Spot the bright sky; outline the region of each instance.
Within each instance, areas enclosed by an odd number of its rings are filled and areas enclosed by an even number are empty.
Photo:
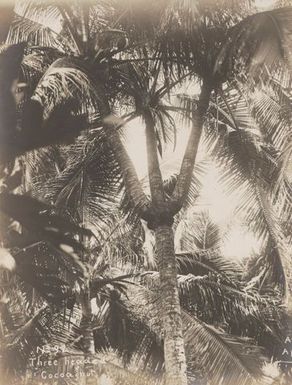
[[[202,210],[207,208],[213,221],[219,225],[225,227],[232,221],[232,229],[229,233],[226,241],[223,246],[222,250],[227,257],[234,258],[240,260],[248,256],[254,252],[259,252],[261,244],[254,236],[254,235],[241,225],[240,220],[234,220],[234,211],[239,199],[238,194],[233,194],[233,196],[227,196],[218,182],[219,173],[215,166],[211,166],[203,180],[202,197],[198,203],[202,208]],[[146,142],[143,125],[139,119],[135,119],[127,127],[125,131],[125,141],[128,152],[136,168],[139,178],[145,178],[147,174]],[[166,151],[163,158],[162,167],[163,177],[166,178],[174,173],[179,171],[181,161],[188,138],[189,130],[180,129],[177,136],[177,145],[175,150],[170,146]],[[204,148],[201,148],[201,154],[199,154],[199,158],[203,157]]]
[[[256,8],[260,11],[265,11],[271,9],[275,6],[277,0],[255,0],[254,3]]]

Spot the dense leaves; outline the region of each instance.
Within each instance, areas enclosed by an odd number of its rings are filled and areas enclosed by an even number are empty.
[[[285,236],[280,218],[285,210],[288,224],[290,206],[288,194],[287,162],[281,158],[283,150],[290,151],[290,82],[282,59],[290,64],[291,7],[254,14],[249,1],[129,1],[126,5],[116,0],[72,4],[36,0],[27,2],[12,23],[7,41],[0,54],[0,130],[2,178],[0,201],[2,243],[0,264],[6,289],[1,292],[1,320],[4,326],[4,357],[10,369],[20,373],[40,345],[47,344],[67,345],[67,354],[82,354],[86,357],[112,349],[122,361],[121,365],[163,373],[163,304],[153,233],[142,220],[135,197],[148,204],[155,194],[153,180],[159,181],[165,203],[172,203],[181,174],[170,172],[170,179],[164,178],[162,162],[171,144],[175,149],[180,123],[184,127],[191,122],[200,142],[196,165],[192,164],[186,197],[172,227],[178,237],[176,255],[179,292],[190,381],[208,381],[213,385],[255,384],[259,381],[273,382],[262,374],[261,367],[265,360],[278,357],[282,346],[281,329],[286,328],[283,304],[291,290],[290,238]],[[245,265],[226,259],[223,246],[229,231],[213,222],[207,209],[199,214],[196,210],[204,185],[202,181],[210,164],[200,160],[200,151],[207,152],[220,170],[220,182],[228,196],[238,193],[241,197],[234,213],[262,243],[260,252]],[[138,116],[146,127],[150,183],[141,183],[126,152],[122,136],[124,126]],[[137,383],[137,378],[127,371],[113,365],[100,370],[116,383]],[[33,20],[51,17],[60,24],[59,33]],[[22,318],[19,303],[24,297],[28,313]],[[187,83],[194,87],[193,95],[181,95]],[[203,83],[209,89],[204,98],[196,97]],[[185,164],[194,163],[193,148],[189,149]],[[3,41],[7,34],[7,24],[0,32]],[[200,139],[203,122],[205,143]],[[167,213],[168,223],[172,223],[172,214]],[[157,210],[160,220],[166,214]],[[151,380],[146,375],[141,384]],[[122,188],[125,193],[121,203]]]

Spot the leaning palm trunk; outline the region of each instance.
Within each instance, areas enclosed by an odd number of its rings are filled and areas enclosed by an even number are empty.
[[[272,242],[272,246],[276,251],[279,258],[279,263],[282,267],[284,274],[284,294],[283,303],[289,316],[292,316],[292,261],[290,247],[286,243],[285,239],[282,235],[283,233],[282,229],[282,225],[274,211],[274,210],[267,197],[267,195],[263,187],[259,184],[255,184],[257,198],[261,207],[264,217],[269,236]]]

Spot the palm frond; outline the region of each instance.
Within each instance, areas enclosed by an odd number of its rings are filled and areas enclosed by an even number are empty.
[[[280,296],[274,299],[269,301],[268,297],[262,297],[256,292],[246,291],[240,281],[227,282],[226,277],[212,274],[200,275],[189,274],[183,275],[178,275],[178,285],[181,305],[183,309],[205,322],[211,325],[224,328],[228,333],[239,334],[254,338],[267,348],[268,348],[272,355],[277,345],[279,351],[282,346],[283,336],[282,330],[284,314],[277,306],[281,301]],[[159,274],[156,272],[150,272],[142,275],[142,284],[154,291],[159,291]],[[267,341],[267,335],[273,342]]]
[[[99,114],[97,108],[97,101],[99,97],[94,86],[87,75],[83,70],[81,62],[75,59],[60,58],[53,63],[44,74],[37,87],[34,94],[34,98],[40,100],[44,107],[46,112],[52,111],[54,106],[60,102],[70,99],[76,100],[79,111],[87,116],[90,122],[95,121]]]
[[[214,249],[218,248],[222,240],[219,228],[210,218],[207,212],[199,212],[201,213],[190,214],[186,216],[186,218],[181,221],[180,226],[183,226],[182,235],[180,241],[180,246],[181,250],[194,250],[198,249],[203,250]]]
[[[137,362],[142,360],[143,369],[157,369],[162,366],[163,359],[161,343],[150,329],[136,317],[131,314],[121,301],[121,297],[117,290],[111,290],[107,299],[99,308],[98,312],[94,317],[93,326],[95,345],[98,352],[110,348],[116,350],[124,363],[128,364],[131,359]]]
[[[239,279],[242,274],[242,267],[238,263],[229,260],[221,256],[220,249],[210,249],[208,250],[201,250],[190,252],[182,252],[176,253],[176,258],[178,263],[178,267],[180,274],[186,274],[191,273],[197,275],[215,274],[227,280],[231,281],[236,278]]]
[[[20,16],[19,15],[15,15],[13,22],[10,27],[6,42],[8,44],[16,44],[21,42],[25,42],[31,45],[55,48],[62,51],[62,42],[56,33],[48,27],[43,25],[42,24]]]
[[[24,82],[28,86],[24,89],[27,98],[30,98],[33,94],[41,78],[45,72],[52,63],[59,58],[63,56],[63,53],[58,50],[54,49],[50,47],[40,47],[36,46],[38,47],[27,48],[22,62],[21,67],[20,81]]]
[[[240,73],[244,67],[253,73],[259,70],[260,66],[264,64],[270,67],[277,66],[279,58],[285,60],[291,65],[290,51],[291,47],[289,37],[291,33],[291,27],[292,7],[285,7],[255,14],[244,19],[228,31],[226,39],[221,48],[216,61],[214,72],[225,80],[232,77],[236,74]]]
[[[10,280],[3,279],[3,272],[1,275],[1,284],[5,289],[1,288],[0,311],[0,315],[2,327],[1,338],[3,338],[3,336],[13,332],[23,325],[27,319],[27,314],[23,312],[22,306],[29,313],[29,308],[24,294],[17,285],[11,284]]]
[[[188,330],[186,338],[186,350],[193,353],[193,357],[195,357],[194,350],[196,350],[200,358],[194,358],[190,361],[190,365],[205,367],[209,366],[207,376],[211,384],[216,384],[221,382],[223,384],[234,384],[235,382],[241,385],[250,384],[255,384],[260,383],[262,375],[261,372],[261,360],[263,363],[264,357],[260,347],[253,345],[251,341],[247,339],[236,337],[232,337],[208,325],[202,323],[185,312],[182,317],[188,326]],[[195,338],[200,343],[194,348],[192,342]],[[211,350],[207,348],[213,346]]]
[[[17,156],[22,155],[26,152],[50,145],[64,143],[71,143],[85,126],[85,115],[73,115],[73,112],[79,104],[73,99],[69,99],[61,101],[44,117],[44,107],[36,100],[30,99],[25,103],[20,126],[14,127],[13,121],[7,122],[3,121],[3,128],[1,144],[1,161],[5,162],[13,160]],[[16,124],[16,112],[12,114],[11,108],[17,109],[11,104],[8,109],[9,113],[9,120],[13,119]]]
[[[251,101],[252,111],[258,123],[263,129],[263,131],[268,139],[270,139],[273,144],[278,150],[282,150],[289,134],[290,121],[289,110],[291,103],[291,97],[285,86],[273,87],[273,84],[262,84],[260,89],[255,89],[255,91],[250,93]],[[273,83],[273,78],[271,75],[271,83]]]
[[[191,371],[200,371],[202,377],[207,378],[211,383],[229,385],[236,383],[244,385],[258,384],[257,383],[261,376],[261,368],[263,357],[260,348],[250,344],[249,340],[229,336],[200,321],[194,317],[183,311],[182,315],[185,331],[184,336],[188,363]],[[128,298],[123,300],[128,309],[146,323],[150,325],[151,329],[159,336],[162,337],[162,333],[159,316],[159,306],[160,300],[159,295],[153,293],[147,289],[143,289],[136,287],[132,287],[128,294]]]
[[[48,201],[53,201],[62,210],[66,210],[71,213],[73,218],[78,218],[86,222],[90,226],[95,227],[97,232],[99,227],[103,226],[102,222],[105,221],[113,204],[118,203],[117,199],[119,191],[121,187],[121,178],[119,168],[105,138],[101,133],[88,134],[78,138],[75,144],[65,148],[67,156],[62,171],[56,173],[56,170],[50,175],[48,181],[44,181],[35,179],[33,183],[36,193]]]
[[[68,344],[72,343],[78,334],[79,330],[73,319],[70,318],[70,311],[68,311],[67,317],[64,318],[64,313],[55,312],[48,307],[44,307],[39,310],[27,323],[5,338],[1,347],[4,354],[4,358],[6,365],[6,371],[11,373],[16,372],[20,373],[27,367],[28,361],[32,353],[36,354],[37,347],[41,347],[46,344]]]
[[[13,247],[23,247],[41,241],[47,241],[60,252],[68,255],[75,266],[85,272],[85,269],[76,253],[84,249],[82,245],[74,238],[74,234],[86,236],[91,236],[92,232],[81,228],[73,222],[64,218],[56,213],[55,208],[28,196],[4,193],[1,194],[1,200],[0,204],[1,212],[16,221],[20,223],[23,227],[29,231],[29,235],[24,234],[14,231],[13,236]]]

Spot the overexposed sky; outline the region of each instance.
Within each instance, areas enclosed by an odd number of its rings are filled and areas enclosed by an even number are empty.
[[[240,260],[254,253],[259,253],[261,246],[261,241],[256,238],[248,229],[241,224],[240,218],[234,221],[234,211],[239,202],[240,193],[235,193],[231,195],[227,195],[218,181],[219,177],[219,171],[215,166],[211,164],[203,180],[203,184],[200,198],[197,203],[203,210],[207,209],[211,219],[215,223],[224,228],[232,221],[232,229],[228,232],[228,236],[222,247],[222,251],[227,258]],[[139,178],[147,178],[146,138],[143,125],[140,119],[135,119],[129,124],[125,130],[125,141],[128,152],[136,168]],[[181,127],[178,131],[176,148],[169,146],[165,151],[161,165],[163,176],[166,179],[174,173],[179,171],[183,155],[187,142],[190,129]],[[198,159],[203,159],[205,150],[202,145]]]
[[[260,11],[265,11],[273,8],[275,5],[277,1],[278,0],[254,0],[255,7]]]

